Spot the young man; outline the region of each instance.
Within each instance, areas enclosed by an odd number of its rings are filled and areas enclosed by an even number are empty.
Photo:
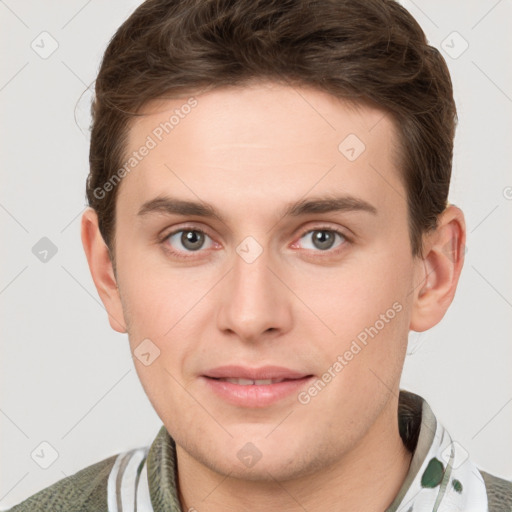
[[[140,381],[164,425],[151,446],[112,456],[36,494],[11,510],[122,511],[357,511],[512,511],[512,483],[478,469],[436,418],[425,399],[399,387],[409,330],[425,331],[441,321],[454,296],[463,263],[466,224],[461,210],[447,202],[456,116],[449,72],[440,54],[428,44],[417,22],[393,0],[195,1],[148,0],[122,25],[107,48],[96,84],[87,193],[90,207],[82,217],[82,239],[91,273],[114,330],[127,333]]]

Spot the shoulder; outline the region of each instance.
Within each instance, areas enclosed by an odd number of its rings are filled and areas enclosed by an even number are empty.
[[[479,469],[485,483],[487,493],[489,512],[512,512],[512,481],[507,480],[491,474]]]
[[[119,454],[117,454],[85,468],[72,475],[67,477],[40,491],[7,511],[8,512],[37,512],[41,511],[64,512],[83,512],[91,510],[98,512],[108,512],[107,495],[107,487],[109,476]]]

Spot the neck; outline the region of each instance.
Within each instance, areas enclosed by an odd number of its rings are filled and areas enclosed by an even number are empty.
[[[176,445],[179,479],[179,496],[183,511],[209,512],[279,510],[283,512],[299,511],[318,512],[328,510],[343,512],[362,510],[368,512],[385,510],[393,501],[406,477],[413,454],[407,450],[399,434],[397,417],[398,399],[393,397],[377,420],[358,444],[333,465],[320,469],[316,473],[283,482],[270,478],[264,481],[246,481],[215,473],[188,455],[180,446]]]

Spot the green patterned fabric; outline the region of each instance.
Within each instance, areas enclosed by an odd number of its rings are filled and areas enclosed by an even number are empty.
[[[117,456],[112,456],[59,481],[47,488],[40,491],[9,510],[15,512],[84,512],[88,511],[103,512],[109,512],[106,499],[107,493],[107,480]]]
[[[512,485],[510,481],[494,476],[484,471],[480,471],[486,486],[489,505],[489,512],[507,512],[512,511]]]
[[[436,419],[427,402],[413,393],[401,389],[398,414],[399,430],[405,445],[413,454],[409,470],[399,492],[386,512],[512,512],[512,483],[475,468],[460,445],[452,440],[448,433]],[[152,444],[148,447],[128,451],[103,460],[72,475],[39,492],[12,508],[10,512],[165,512],[183,512],[178,497],[177,486],[176,445],[163,425]]]

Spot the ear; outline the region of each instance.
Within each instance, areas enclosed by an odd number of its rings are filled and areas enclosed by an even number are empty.
[[[81,223],[81,238],[91,274],[95,286],[108,314],[109,323],[114,330],[120,333],[127,332],[120,295],[108,248],[105,243],[99,230],[97,214],[95,210],[88,207],[82,216]]]
[[[445,314],[453,299],[463,265],[465,252],[466,230],[464,216],[461,210],[453,205],[449,205],[440,216],[438,226],[435,231],[427,234],[424,239],[424,250],[422,259],[418,257],[413,304],[411,316],[410,329],[419,332],[427,330],[439,323]]]

